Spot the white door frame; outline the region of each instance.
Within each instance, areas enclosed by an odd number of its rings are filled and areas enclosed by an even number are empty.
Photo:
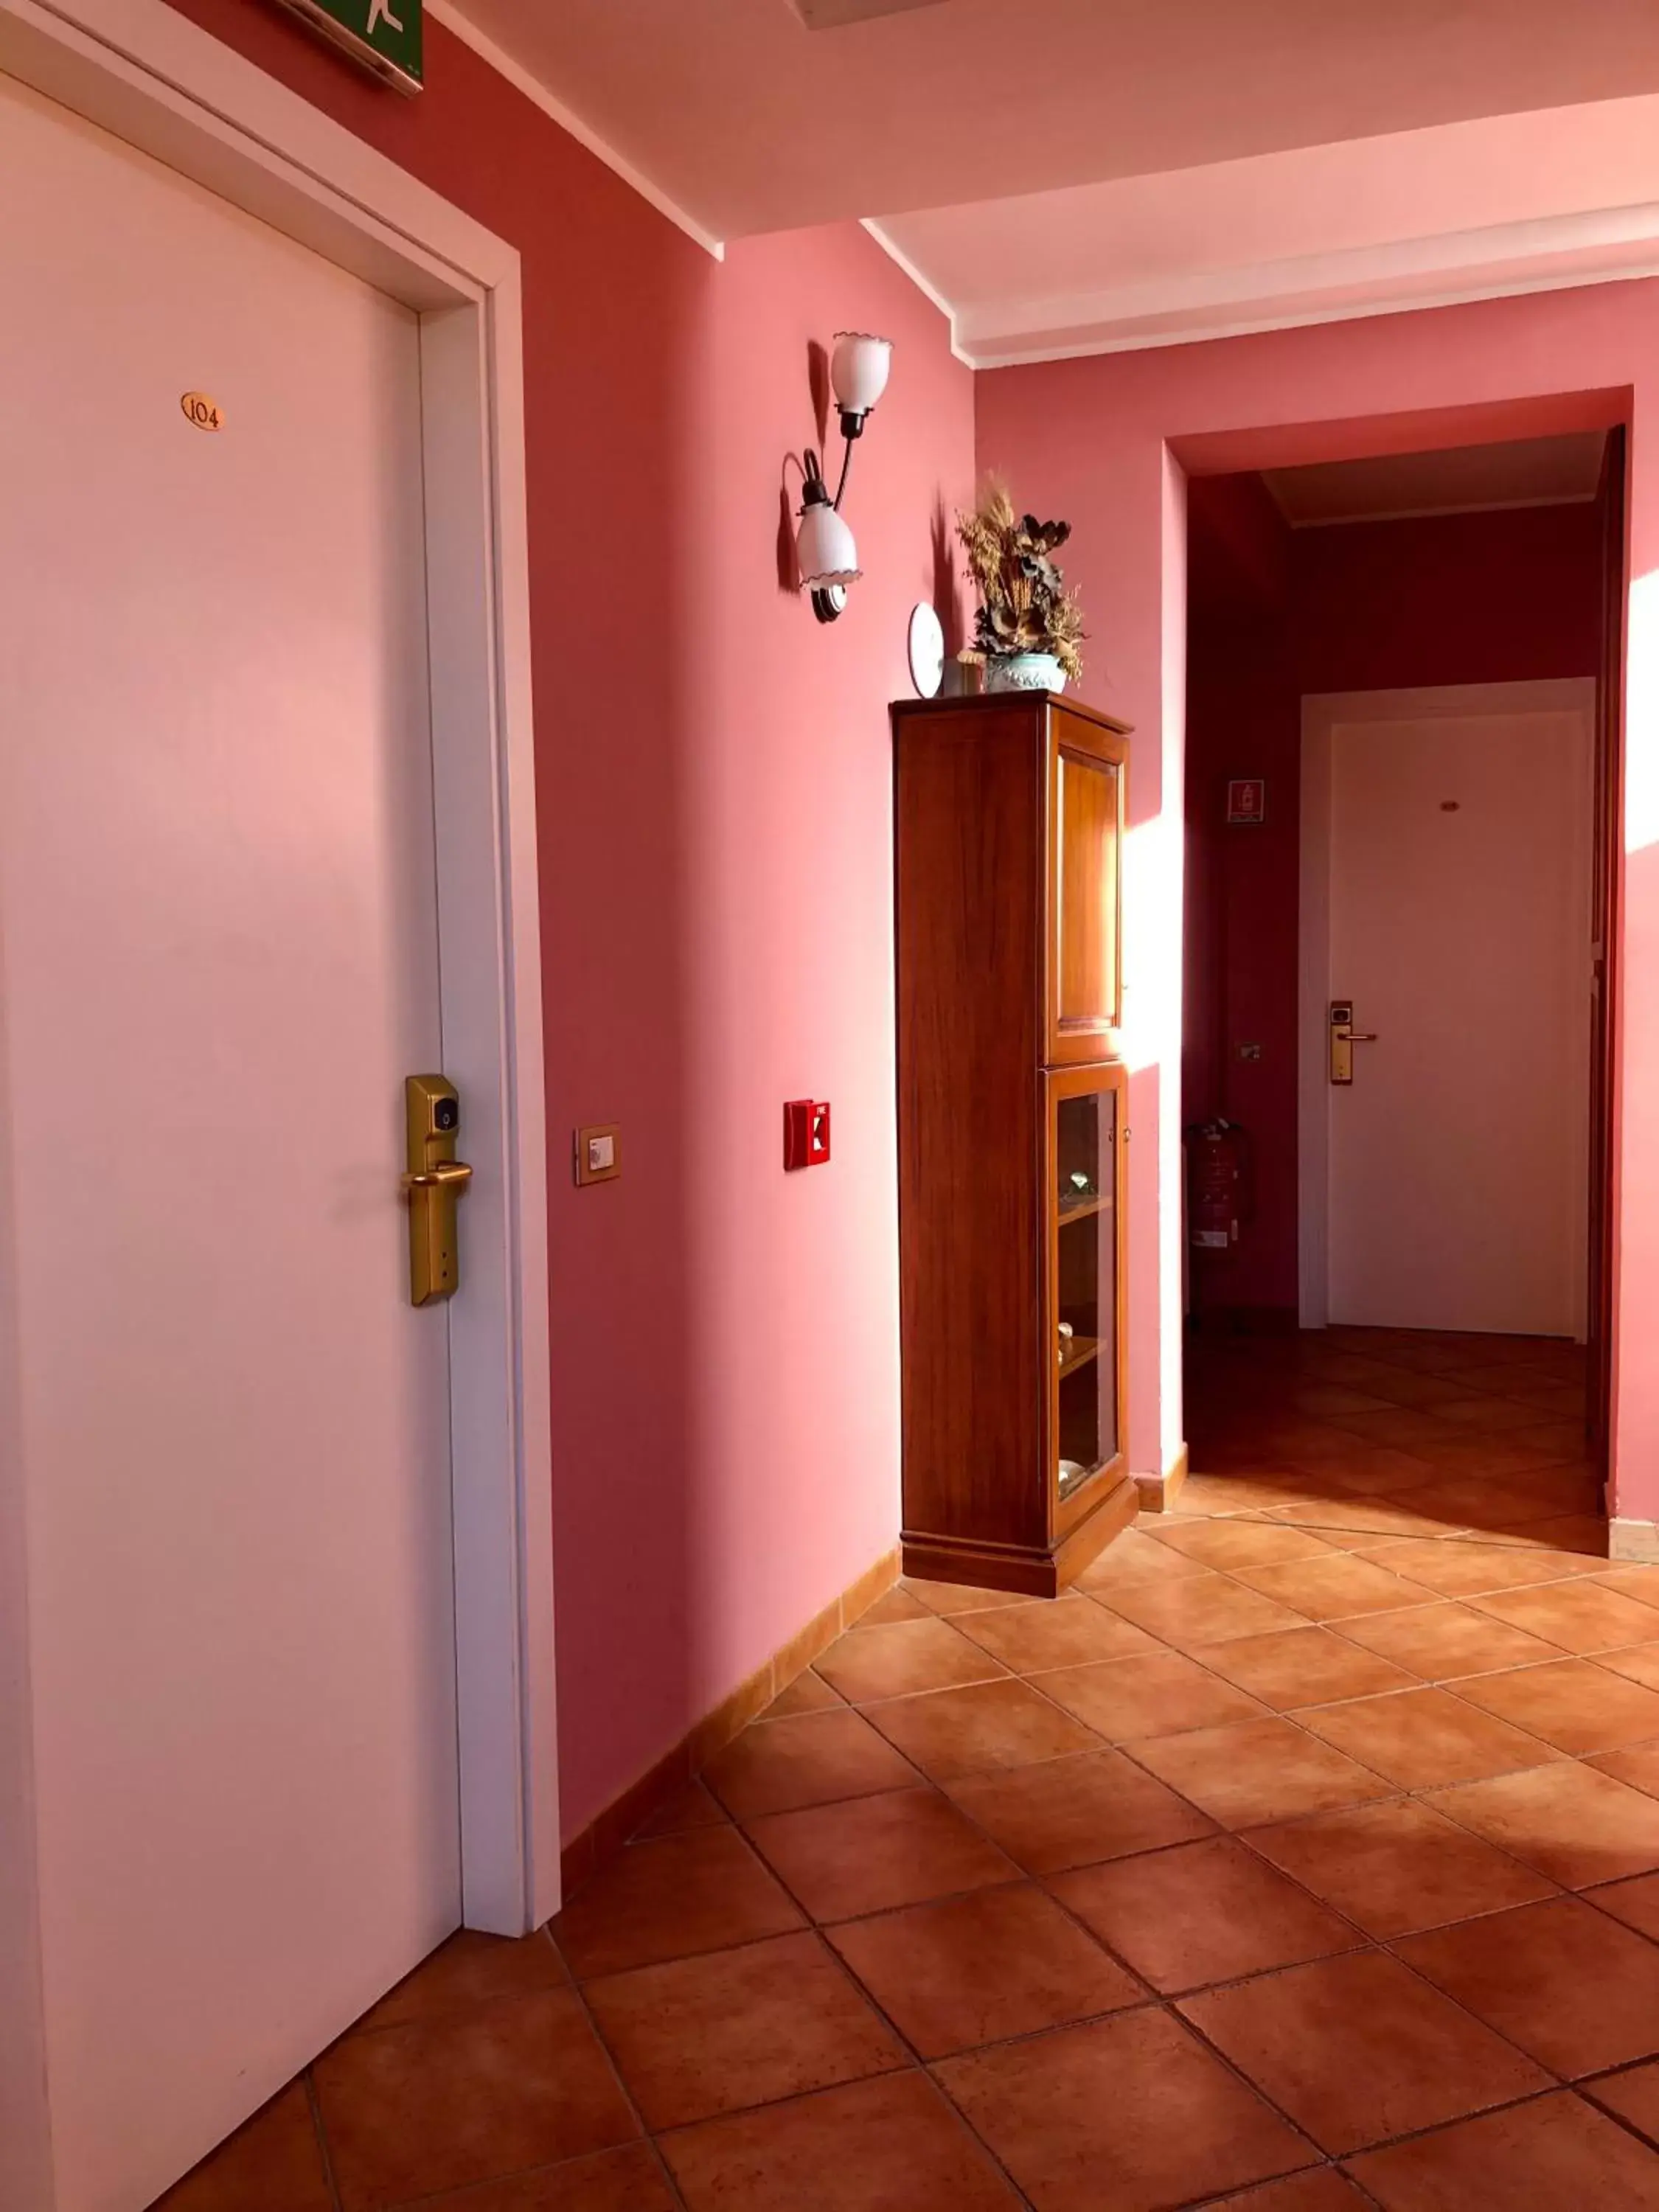
[[[1302,702],[1298,984],[1298,1195],[1299,1321],[1304,1328],[1323,1328],[1328,1325],[1328,1200],[1330,1094],[1327,1027],[1331,988],[1329,953],[1332,750],[1334,727],[1356,722],[1468,717],[1506,713],[1586,712],[1594,727],[1597,682],[1592,678],[1304,695]]]
[[[474,1183],[464,1204],[465,1285],[449,1308],[463,1918],[469,1927],[522,1934],[557,1910],[559,1871],[553,1624],[544,1097],[531,694],[520,263],[517,251],[160,0],[0,0],[0,68],[401,301],[419,313],[444,1068],[460,1087]]]

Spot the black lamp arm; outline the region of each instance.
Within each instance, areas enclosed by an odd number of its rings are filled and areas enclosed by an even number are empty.
[[[854,447],[851,441],[844,442],[842,468],[832,505],[836,512],[840,511],[848,479]]]

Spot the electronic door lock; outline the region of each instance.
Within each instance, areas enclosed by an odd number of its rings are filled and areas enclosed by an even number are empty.
[[[1356,1043],[1377,1041],[1376,1033],[1356,1031],[1352,1026],[1353,1009],[1352,1001],[1332,1000],[1328,1007],[1329,1081],[1333,1085],[1351,1085],[1353,1080],[1352,1046]]]
[[[471,1181],[472,1168],[454,1158],[460,1117],[459,1096],[453,1085],[441,1075],[420,1075],[406,1079],[407,1168],[401,1182],[409,1208],[411,1302],[417,1306],[452,1296],[459,1285],[458,1200]]]

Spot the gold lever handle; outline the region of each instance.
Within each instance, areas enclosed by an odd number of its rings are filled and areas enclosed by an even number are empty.
[[[1350,1085],[1353,1080],[1352,1046],[1356,1043],[1379,1041],[1377,1033],[1356,1031],[1352,1027],[1352,1001],[1331,1000],[1328,1009],[1328,1079],[1333,1085]]]
[[[453,1188],[458,1192],[470,1183],[474,1170],[470,1164],[459,1162],[440,1162],[428,1170],[407,1173],[400,1179],[404,1192],[422,1189]]]
[[[473,1177],[472,1167],[455,1158],[460,1121],[460,1100],[454,1085],[441,1074],[410,1076],[405,1084],[407,1151],[401,1188],[408,1210],[411,1301],[416,1307],[451,1297],[459,1286],[458,1205]]]

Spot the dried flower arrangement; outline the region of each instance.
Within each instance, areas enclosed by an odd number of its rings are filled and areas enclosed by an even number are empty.
[[[1068,592],[1053,553],[1069,538],[1071,526],[1063,520],[1042,522],[1030,514],[1017,515],[1006,486],[994,479],[987,483],[973,513],[957,513],[957,533],[967,553],[968,569],[981,599],[975,623],[975,645],[988,659],[1000,659],[1027,653],[1052,653],[1071,681],[1081,674],[1080,644],[1086,634],[1074,592]]]

